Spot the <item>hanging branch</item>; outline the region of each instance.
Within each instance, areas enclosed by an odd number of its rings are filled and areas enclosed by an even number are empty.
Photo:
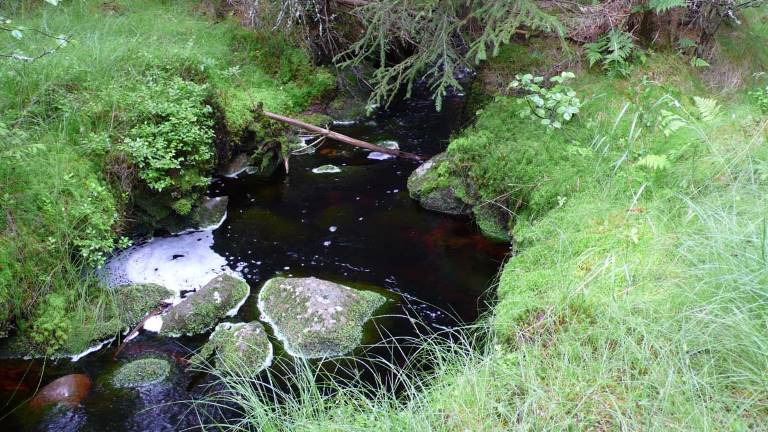
[[[387,154],[398,157],[419,161],[425,160],[424,158],[415,154],[394,149],[385,148],[332,131],[328,129],[317,126],[295,119],[265,111],[261,112],[267,117],[274,120],[279,121],[334,140],[355,146],[378,152]]]

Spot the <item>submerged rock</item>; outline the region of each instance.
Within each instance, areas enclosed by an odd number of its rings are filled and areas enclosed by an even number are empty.
[[[439,172],[440,166],[448,161],[445,152],[435,156],[416,169],[408,178],[407,185],[411,197],[419,202],[425,209],[453,215],[469,215],[472,209],[471,205],[467,204],[460,196],[464,189],[459,180],[441,176]]]
[[[87,395],[92,386],[91,380],[87,375],[81,374],[71,374],[59,378],[48,384],[39,391],[30,402],[30,407],[37,409],[52,405],[59,404],[69,407],[77,406],[82,399]]]
[[[120,367],[115,373],[111,381],[114,386],[123,388],[140,387],[162,382],[170,375],[171,369],[170,363],[166,360],[158,358],[146,358],[135,360]]]
[[[337,173],[341,172],[341,170],[338,166],[327,164],[329,165],[323,165],[312,169],[312,172],[316,174]]]
[[[272,326],[277,337],[284,342],[286,351],[295,356],[310,358],[341,355],[350,351],[361,343],[363,324],[371,317],[372,313],[387,300],[381,295],[373,292],[356,290],[339,284],[311,277],[307,278],[291,278],[275,277],[266,282],[259,294],[258,304],[264,320]]]
[[[145,323],[145,329],[158,332],[165,335],[173,336],[197,334],[205,332],[226,316],[233,316],[245,301],[250,293],[249,285],[243,280],[227,274],[222,274],[213,279],[197,291],[191,294],[179,303],[172,307],[170,311],[162,316],[154,317]]]
[[[202,365],[213,355],[214,357],[212,363],[216,368],[230,369],[245,368],[254,373],[269,367],[273,357],[273,349],[262,324],[256,321],[247,323],[222,323],[217,326],[207,342],[191,360],[193,364]]]

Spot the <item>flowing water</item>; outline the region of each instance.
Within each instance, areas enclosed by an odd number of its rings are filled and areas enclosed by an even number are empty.
[[[156,240],[136,247],[151,256],[174,253],[167,260],[199,258],[201,262],[189,262],[190,273],[208,275],[206,264],[215,271],[225,267],[238,272],[250,283],[252,294],[233,321],[251,321],[259,318],[255,297],[262,282],[275,275],[314,276],[357,286],[379,287],[392,293],[393,304],[385,313],[389,315],[412,314],[436,330],[477,319],[487,292],[509,247],[487,241],[469,221],[424,211],[408,197],[406,178],[418,165],[411,161],[395,159],[371,159],[368,152],[330,141],[313,154],[291,157],[289,174],[280,173],[268,179],[245,174],[235,178],[217,178],[210,187],[210,196],[229,196],[226,219],[216,229]],[[0,430],[109,431],[178,430],[195,425],[198,420],[188,410],[189,404],[172,402],[189,400],[204,394],[200,376],[183,372],[184,359],[207,339],[207,335],[170,339],[146,333],[129,342],[116,358],[114,344],[76,361],[0,360]],[[435,113],[431,99],[409,99],[370,119],[333,127],[336,131],[371,142],[394,141],[405,151],[431,156],[444,150],[451,132],[460,126],[463,99],[457,96],[448,99],[441,113]],[[125,361],[152,353],[172,359],[177,364],[172,379],[158,385],[117,391],[104,385],[111,372]],[[34,392],[36,388],[68,373],[84,373],[93,379],[93,387],[76,408],[61,408],[41,413],[24,405],[7,415]],[[414,329],[409,319],[393,317],[373,321],[384,331],[395,336],[414,336]],[[327,163],[339,166],[341,172],[317,174],[311,170]],[[148,262],[146,271],[161,271],[156,264]],[[368,334],[366,342],[376,343],[376,336]],[[187,273],[175,269],[164,274],[179,272],[180,277]]]

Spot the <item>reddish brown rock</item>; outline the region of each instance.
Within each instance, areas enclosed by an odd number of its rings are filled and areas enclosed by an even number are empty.
[[[81,374],[72,374],[58,378],[41,389],[29,403],[32,408],[37,409],[56,404],[61,404],[70,407],[76,406],[88,393],[92,386],[91,380],[87,375]]]

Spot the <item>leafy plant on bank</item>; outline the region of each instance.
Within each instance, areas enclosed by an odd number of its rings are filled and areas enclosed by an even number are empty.
[[[601,67],[609,76],[616,77],[624,77],[628,76],[632,63],[636,60],[642,60],[642,56],[636,49],[631,35],[617,28],[614,28],[594,42],[586,44],[584,46],[587,58],[591,67],[599,63]]]
[[[574,90],[564,83],[576,77],[572,72],[563,72],[559,75],[551,77],[548,81],[554,85],[548,88],[544,86],[545,78],[540,76],[533,76],[532,74],[516,75],[516,79],[509,85],[510,89],[518,90],[528,93],[524,96],[516,100],[517,104],[521,106],[519,113],[520,117],[536,119],[549,130],[562,128],[563,124],[569,121],[580,111],[581,103]]]
[[[214,157],[212,142],[214,138],[212,108],[206,104],[207,86],[184,80],[178,77],[155,77],[129,97],[128,122],[135,124],[125,135],[122,146],[138,169],[138,176],[151,190],[170,194],[176,200],[172,207],[180,215],[188,214],[194,202],[194,193],[205,187],[208,181],[206,174],[213,165]]]
[[[750,95],[755,101],[759,109],[764,113],[768,113],[768,85],[763,88],[759,88],[749,93]]]

